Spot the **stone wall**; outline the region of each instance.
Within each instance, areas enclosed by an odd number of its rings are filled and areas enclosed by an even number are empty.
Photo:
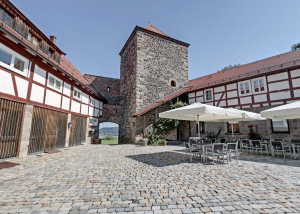
[[[188,48],[173,42],[139,31],[137,31],[137,77],[136,82],[137,86],[136,90],[137,94],[136,103],[136,111],[142,110],[143,108],[183,87],[188,85]],[[173,79],[176,83],[176,87],[171,87],[171,82]]]

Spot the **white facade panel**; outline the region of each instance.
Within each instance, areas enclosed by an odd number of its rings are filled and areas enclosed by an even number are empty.
[[[213,102],[208,102],[210,103],[206,103],[204,104],[209,105],[213,106]]]
[[[196,94],[196,96],[203,96],[203,91],[197,91]]]
[[[195,97],[195,93],[193,92],[194,93],[189,93],[188,96],[190,98]]]
[[[227,92],[227,98],[237,97],[238,96],[237,91],[230,91],[232,92]]]
[[[42,69],[36,65],[35,68],[33,78],[33,80],[41,84],[45,85],[46,81],[46,71]]]
[[[220,92],[225,91],[225,86],[222,86],[214,88],[214,93],[216,93]]]
[[[203,102],[203,97],[197,97],[196,100],[196,102]]]
[[[260,94],[262,95],[258,95],[254,96],[254,99],[255,103],[258,102],[262,102],[267,101],[267,95],[265,94]]]
[[[270,82],[280,80],[288,79],[288,74],[287,72],[283,72],[283,73],[276,74],[268,76],[267,75],[268,82]]]
[[[263,106],[269,106],[269,103],[264,103]]]
[[[244,109],[250,108],[250,105],[246,105],[241,107]]]
[[[287,99],[291,97],[290,92],[291,91],[286,91],[282,92],[270,93],[270,100],[274,100]]]
[[[20,97],[25,99],[27,98],[28,86],[29,82],[28,81],[16,76],[15,78],[17,87],[18,95]]]
[[[50,105],[55,107],[60,108],[61,102],[61,95],[48,89],[46,91],[46,95],[45,104]]]
[[[89,115],[92,116],[93,116],[94,111],[93,113],[93,107],[89,107]]]
[[[95,107],[100,108],[100,101],[96,99],[95,100]],[[92,99],[93,99],[93,98],[92,97]]]
[[[82,92],[82,100],[81,100],[83,103],[88,104],[89,102],[89,96],[86,94]]]
[[[71,111],[73,112],[80,113],[80,103],[76,102],[77,101],[72,100],[71,105]]]
[[[93,126],[98,126],[98,120],[99,119],[95,118],[90,117],[90,125]]]
[[[230,84],[226,86],[228,91],[229,90],[237,89],[237,84],[235,83],[231,84]]]
[[[190,100],[189,98],[189,104],[191,104],[195,103],[195,98],[191,98]]]
[[[219,94],[215,94],[214,97],[215,100],[219,100],[221,98],[222,94],[223,93],[217,93]]]
[[[81,105],[81,114],[88,115],[88,105],[82,104]]]
[[[12,95],[15,95],[15,93],[13,85],[12,76],[11,74],[0,69],[0,92]]]
[[[44,90],[44,88],[33,83],[32,85],[31,94],[30,100],[41,103],[43,103],[44,93],[45,88]]]
[[[71,92],[71,85],[65,82],[64,81],[63,94],[69,96],[70,98]]]
[[[280,82],[272,83],[268,84],[269,88],[270,93],[272,91],[273,91],[285,89],[288,89],[289,87],[289,82],[287,81],[284,81]]]
[[[226,101],[221,101],[219,104],[220,107],[225,106],[226,106]]]
[[[294,78],[295,77],[299,77],[300,75],[300,69],[296,69],[298,70],[289,71],[291,72],[291,77]]]
[[[238,99],[232,99],[227,101],[228,103],[228,105],[238,105]]]
[[[293,79],[292,82],[293,87],[300,87],[300,78],[296,78],[298,79]]]
[[[99,109],[95,108],[93,108],[93,116],[95,117],[99,117]]]
[[[298,90],[294,90],[294,97],[300,97],[300,89],[296,89]]]
[[[284,102],[273,102],[272,101],[271,106],[280,105],[284,104]]]
[[[62,103],[62,109],[67,110],[69,110],[70,104],[70,99],[66,97],[63,96]]]
[[[103,109],[103,102],[99,101],[100,103],[100,109]]]
[[[244,97],[240,98],[240,103],[243,104],[247,104],[252,102],[252,98],[250,96],[248,97]]]

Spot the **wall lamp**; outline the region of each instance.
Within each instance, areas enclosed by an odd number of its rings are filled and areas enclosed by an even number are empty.
[[[68,124],[68,128],[71,128],[72,127],[72,123],[70,121]]]

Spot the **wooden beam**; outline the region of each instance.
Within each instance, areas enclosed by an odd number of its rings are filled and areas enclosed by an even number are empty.
[[[143,138],[145,138],[145,113],[143,116]]]

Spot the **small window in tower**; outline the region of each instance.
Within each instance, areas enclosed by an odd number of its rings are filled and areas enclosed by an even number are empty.
[[[171,82],[171,86],[174,87],[176,87],[176,83],[173,79]]]
[[[107,87],[107,91],[109,92],[110,91],[110,87]]]

